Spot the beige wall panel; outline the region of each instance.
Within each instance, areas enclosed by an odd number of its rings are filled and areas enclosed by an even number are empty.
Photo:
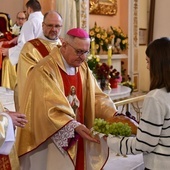
[[[16,15],[18,12],[23,10],[24,9],[23,6],[23,0],[0,0],[0,11],[3,12],[4,12],[9,14],[11,18],[13,23],[14,23],[16,19]]]

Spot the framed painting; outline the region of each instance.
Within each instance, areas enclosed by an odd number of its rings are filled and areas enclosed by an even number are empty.
[[[89,12],[90,14],[103,15],[108,15],[113,16],[111,15],[116,15],[117,11],[117,0],[89,0]]]
[[[147,45],[147,29],[140,28],[139,31],[139,45]]]

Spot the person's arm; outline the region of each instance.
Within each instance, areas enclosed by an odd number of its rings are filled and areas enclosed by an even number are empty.
[[[0,154],[7,155],[9,154],[14,144],[15,140],[15,136],[13,123],[11,118],[7,113],[3,112],[1,113],[0,114]]]
[[[162,127],[164,122],[164,116],[162,115],[164,112],[162,108],[160,103],[153,97],[146,97],[144,101],[142,115],[137,132],[137,133],[136,137],[119,137],[109,136],[107,139],[107,143],[110,148],[117,153],[124,154],[122,155],[131,154],[145,153],[149,153],[151,152],[156,148],[159,143],[161,131],[162,131]]]
[[[16,65],[18,63],[19,55],[21,51],[21,50],[26,42],[30,40],[35,38],[35,36],[33,30],[34,29],[30,22],[26,22],[25,24],[24,22],[23,28],[22,26],[21,32],[18,38],[17,45],[11,48],[10,47],[8,51],[10,62],[11,60],[12,65]]]
[[[23,114],[16,112],[9,111],[7,112],[8,114],[11,118],[14,126],[17,126],[23,128],[26,124],[28,121],[27,122],[25,114]]]
[[[14,37],[16,38],[11,39],[13,40],[7,41],[2,42],[2,44],[0,44],[0,46],[3,56],[8,56],[9,54],[9,50],[10,48],[15,46],[17,43],[18,37]]]
[[[17,112],[6,111],[8,112],[4,112],[0,113],[0,154],[7,155],[9,154],[14,144],[15,140],[15,131],[14,133],[15,126],[21,127],[23,128],[27,122],[26,117],[24,114],[21,114]]]
[[[55,134],[52,137],[53,142],[54,142],[60,151],[63,152],[69,148],[78,140],[79,136],[92,142],[99,143],[100,143],[99,140],[93,137],[92,138],[91,132],[86,126],[80,123],[75,120],[72,120],[67,124],[60,130]]]
[[[16,37],[9,41],[6,42],[9,44],[15,44],[16,45],[17,44],[18,36],[16,36]]]

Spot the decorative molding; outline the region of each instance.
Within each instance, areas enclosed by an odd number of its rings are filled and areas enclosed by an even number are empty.
[[[89,32],[89,0],[81,0],[77,1],[77,10],[78,22],[78,26],[84,29]]]
[[[106,15],[116,15],[117,11],[117,0],[90,0],[89,3],[89,13],[91,14]]]
[[[133,14],[133,28],[134,32],[133,35],[133,39],[134,47],[138,47],[138,0],[134,0],[133,9],[134,7]]]
[[[138,64],[138,55],[139,39],[139,35],[138,20],[139,6],[138,8],[139,2],[139,0],[129,0],[129,20],[128,33],[130,48],[128,50],[128,70],[129,74],[131,77],[133,82],[137,83],[136,86],[135,90],[138,91],[139,86],[138,79],[139,81]]]

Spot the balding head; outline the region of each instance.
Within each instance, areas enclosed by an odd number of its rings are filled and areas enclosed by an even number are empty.
[[[24,11],[21,11],[17,13],[16,20],[16,25],[18,26],[22,26],[27,19],[26,14]]]
[[[44,16],[44,20],[42,25],[43,27],[43,32],[45,37],[51,40],[55,40],[59,37],[61,30],[62,26],[62,22],[63,22],[61,15],[58,12],[54,11],[51,11],[47,12]]]
[[[59,16],[62,21],[62,16],[56,11],[49,11],[45,13],[44,16],[44,20],[42,21],[45,21],[46,17],[49,16],[54,15],[58,15],[58,18]]]

